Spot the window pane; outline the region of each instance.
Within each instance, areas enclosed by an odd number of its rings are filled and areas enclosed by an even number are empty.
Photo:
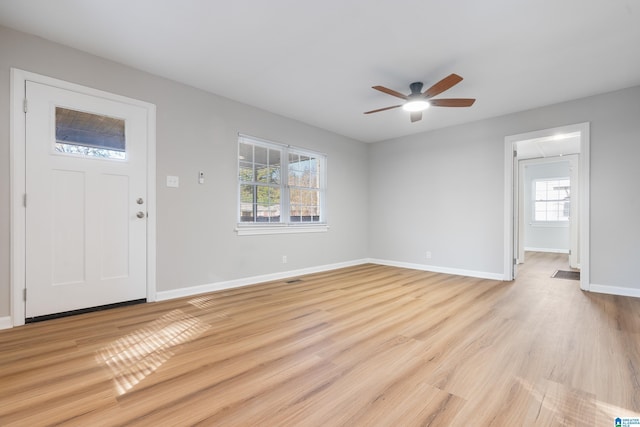
[[[254,201],[254,194],[255,188],[253,185],[243,184],[240,187],[241,195],[240,193],[241,199],[241,203],[253,203]]]
[[[55,113],[55,129],[56,141],[55,148],[56,152],[75,154],[91,157],[116,160],[126,160],[125,121],[121,119],[57,107]]]
[[[302,174],[299,168],[299,155],[290,153],[289,156],[288,184],[294,186],[300,186],[300,178]]]
[[[319,162],[317,158],[305,155],[296,155],[290,160],[289,171],[289,185],[310,188],[320,188],[320,180],[318,168]]]
[[[254,198],[255,187],[253,185],[243,184],[240,187],[240,222],[253,222],[255,217],[255,206],[253,202]]]
[[[269,189],[269,198],[270,204],[280,204],[280,196],[281,192],[280,188],[276,188],[272,187],[270,188]]]
[[[268,182],[276,184],[279,184],[281,179],[281,154],[280,150],[274,149],[270,149],[268,163],[269,167],[268,174]]]
[[[242,161],[249,163],[247,164],[252,164],[254,159],[253,158],[253,145],[243,143],[239,143],[239,160]]]
[[[270,171],[268,166],[266,165],[260,165],[256,164],[255,167],[256,181],[258,182],[265,183],[270,182]]]
[[[256,146],[255,149],[255,156],[256,160],[255,167],[255,180],[258,182],[279,184],[280,180],[280,154],[279,150],[269,149]]]
[[[256,189],[256,196],[257,222],[280,222],[280,188],[262,185],[258,185]]]
[[[264,147],[255,145],[257,146],[254,146],[254,163],[262,165],[267,165],[268,161],[268,149]]]
[[[294,153],[289,153],[289,165],[290,171],[299,167],[299,155]]]
[[[305,222],[320,221],[319,211],[320,197],[320,192],[315,190],[291,189],[290,194],[290,220],[297,222]]]
[[[239,177],[241,181],[250,182],[254,182],[253,165],[250,163],[246,163],[248,162],[241,161],[239,164]]]

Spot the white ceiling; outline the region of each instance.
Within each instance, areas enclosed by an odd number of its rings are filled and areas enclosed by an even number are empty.
[[[45,38],[362,141],[372,142],[533,108],[640,84],[640,3],[636,0],[449,0],[308,0],[0,0],[0,24]],[[430,108],[421,122],[411,123],[407,113],[399,109],[364,116],[362,112],[397,104],[398,99],[371,89],[372,85],[381,85],[408,94],[411,81],[423,81],[425,88],[453,72],[466,79],[437,98],[464,97],[478,98],[471,108]]]
[[[562,134],[519,141],[517,143],[517,151],[518,159],[548,158],[580,153],[580,149],[581,141],[579,132],[568,134]]]

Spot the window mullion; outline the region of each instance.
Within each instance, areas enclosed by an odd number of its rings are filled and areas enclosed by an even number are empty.
[[[282,154],[282,165],[283,171],[281,175],[282,176],[281,183],[281,202],[282,222],[288,224],[290,223],[290,197],[289,193],[290,189],[289,180],[289,154],[287,149],[283,147]]]

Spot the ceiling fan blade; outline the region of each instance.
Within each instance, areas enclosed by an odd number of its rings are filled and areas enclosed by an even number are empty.
[[[381,86],[373,86],[372,88],[390,95],[403,99],[408,99],[408,96],[388,88]]]
[[[474,104],[475,99],[460,98],[455,98],[451,99],[440,99],[430,100],[429,102],[432,106],[447,107],[468,107]]]
[[[418,112],[411,112],[410,117],[411,117],[411,121],[412,123],[418,121],[422,119],[422,112],[420,111],[416,111]]]
[[[392,106],[378,109],[369,111],[364,113],[365,114],[369,114],[379,112],[396,108],[403,106],[401,105],[394,105],[396,106]]]
[[[425,91],[424,94],[425,97],[430,98],[439,94],[449,89],[464,79],[458,75],[453,73],[436,83]]]

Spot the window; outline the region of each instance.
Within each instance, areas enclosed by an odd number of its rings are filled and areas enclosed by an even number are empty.
[[[252,234],[259,228],[270,228],[272,232],[310,231],[309,226],[324,226],[312,231],[326,231],[324,208],[326,173],[326,155],[306,150],[274,143],[247,136],[239,135],[238,150],[239,234]],[[244,226],[245,231],[250,229],[255,231],[242,232]]]
[[[57,107],[55,111],[55,134],[56,140],[55,151],[61,153],[113,160],[126,160],[125,139],[125,120]]]
[[[570,213],[570,182],[569,178],[557,178],[555,179],[542,179],[534,180],[533,184],[534,204],[534,215],[533,217],[535,222],[565,222],[569,221]]]

